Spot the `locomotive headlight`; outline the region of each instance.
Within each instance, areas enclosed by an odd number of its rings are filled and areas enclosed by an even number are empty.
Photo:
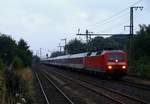
[[[118,62],[118,60],[115,60],[115,62]]]
[[[126,69],[126,66],[122,66],[122,69]]]
[[[112,69],[112,66],[108,66],[108,69]]]

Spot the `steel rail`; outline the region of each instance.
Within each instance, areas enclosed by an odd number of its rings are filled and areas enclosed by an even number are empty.
[[[144,102],[146,101],[140,99],[136,97],[131,96],[121,92],[113,89],[111,88],[107,88],[100,85],[94,84],[96,83],[89,82],[84,80],[84,82],[89,83],[97,87],[99,87],[107,90],[113,93],[117,93],[119,95],[129,98],[129,99],[137,101],[143,104],[148,104],[148,102]]]
[[[74,104],[72,100],[68,97],[67,96],[62,90],[58,87],[57,86],[52,80],[50,80],[46,74],[42,73],[43,76],[56,88],[64,97],[68,100],[70,104]]]
[[[46,94],[43,87],[38,75],[36,72],[34,72],[36,76],[36,77],[38,80],[38,82],[42,91],[43,94],[47,104],[50,104]]]
[[[140,89],[148,91],[150,91],[150,86],[142,84],[137,83],[135,82],[131,82],[126,80],[122,80],[119,82],[117,83],[124,84],[125,85],[134,87]]]
[[[145,101],[136,97],[131,96],[126,94],[113,89],[104,87],[90,82],[83,80],[85,81],[81,80],[84,82],[92,85],[98,88],[101,88],[108,91],[119,95],[127,98],[134,101],[139,102],[143,104],[147,104],[149,103]],[[66,78],[68,78],[66,76],[61,73],[59,73],[55,71],[56,73]],[[68,79],[73,81],[75,79],[70,78]]]
[[[57,72],[56,71],[57,74],[73,82],[74,82],[79,85],[95,93],[105,97],[117,103],[118,104],[126,104],[122,102],[122,101],[114,99],[114,98],[107,94],[102,93],[99,91],[95,89],[92,89],[90,86],[89,88],[87,83],[86,85],[84,82],[84,84],[77,81],[78,80],[74,80],[71,78],[69,78]],[[44,73],[50,76],[50,74],[44,71],[43,70]]]

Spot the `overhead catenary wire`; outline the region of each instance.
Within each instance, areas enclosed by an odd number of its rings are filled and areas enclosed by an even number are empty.
[[[116,25],[112,25],[110,28],[106,28],[102,31],[100,32],[104,32],[108,30],[109,30],[109,31],[115,28],[119,28],[118,27],[118,25],[120,25],[119,27],[122,26],[124,26],[125,24],[124,23],[128,22],[129,20],[130,19],[127,20],[124,22],[123,23]],[[136,15],[136,19],[135,17],[134,21],[138,21],[138,18],[142,17],[144,15]],[[133,31],[137,31],[138,28],[136,26],[136,30]],[[122,24],[124,25],[121,25],[121,24]],[[112,28],[111,29],[111,27],[112,27]]]
[[[103,26],[112,22],[116,22],[118,20],[124,16],[124,13],[125,15],[127,10],[129,13],[128,9],[129,11],[129,8],[138,4],[142,1],[144,0],[139,0],[133,3],[133,4],[128,6],[128,7],[123,9],[120,11],[105,19],[101,21],[97,22],[96,23],[85,26],[82,27],[86,27],[84,28],[88,29],[91,27],[94,27],[95,25],[101,25],[101,28],[103,28]],[[115,28],[116,28],[116,27],[112,27]],[[119,19],[117,19],[118,17]],[[122,22],[121,24],[123,24]],[[129,15],[128,14],[128,16],[129,16]],[[114,21],[114,19],[115,19],[115,20]],[[129,20],[128,19],[128,21],[129,21]],[[126,22],[126,21],[125,20],[125,22]],[[98,27],[99,26],[97,26],[97,27]],[[117,28],[118,28],[119,27],[117,27]]]
[[[125,12],[121,15],[117,16],[116,20],[114,17],[111,21],[111,19],[105,22],[100,24],[102,26],[107,26],[107,24],[114,22],[116,22],[125,16],[126,16],[130,13],[129,12]],[[94,29],[98,27],[99,26],[95,26],[95,28],[91,28]],[[115,19],[115,21],[112,20]],[[118,19],[117,20],[117,18],[118,18]],[[94,27],[94,26],[93,26],[93,27]]]
[[[110,26],[112,27],[115,28],[114,25],[119,24],[123,19],[127,19],[128,18],[128,15],[124,15],[124,16],[122,16],[123,18],[120,17],[120,18],[115,21],[115,23],[113,24],[108,26],[107,24],[105,27],[103,27],[104,29],[101,29],[101,31],[103,31],[111,27]],[[127,22],[130,20],[126,21]],[[128,12],[129,15],[129,12]],[[106,28],[105,28],[106,27]]]
[[[107,22],[111,20],[109,19],[113,19],[120,15],[124,12],[128,10],[130,7],[140,3],[142,0],[138,0],[138,1],[134,3],[126,8],[125,8],[118,12],[107,18],[103,20],[90,25],[88,25],[84,28],[88,28],[94,26],[98,24],[106,23]]]
[[[128,18],[128,20],[121,22],[123,23],[116,24],[111,27],[105,29],[99,32],[102,33],[103,33],[109,30],[110,31],[115,28],[118,27],[116,28],[120,27],[119,28],[124,26],[126,22],[127,23],[129,20]]]

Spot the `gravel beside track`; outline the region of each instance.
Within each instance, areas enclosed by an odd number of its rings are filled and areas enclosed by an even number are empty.
[[[105,90],[108,90],[108,88],[111,93],[113,91],[117,93],[119,92],[120,93],[120,92],[123,94],[118,94],[121,96],[121,95],[127,98],[119,99],[124,103],[128,104],[130,103],[134,104],[132,103],[138,104],[145,104],[143,103],[148,104],[150,102],[149,98],[150,94],[149,91],[146,90],[146,91],[142,89],[136,88],[135,87],[121,84],[116,81],[111,81],[101,80],[97,78],[94,78],[90,76],[90,77],[84,74],[76,72],[72,72],[64,70],[59,70],[59,73],[60,72],[64,74],[67,74],[63,76],[68,76],[73,77],[74,80],[76,78],[81,80],[84,81],[85,81],[92,85],[95,85],[91,87],[95,88],[94,87],[94,86],[105,89],[104,93],[109,93],[107,94],[115,97],[116,96],[112,95]],[[51,69],[51,68],[52,67],[46,68],[48,67],[43,67],[46,69]],[[58,71],[58,69],[53,67],[52,69],[56,70]],[[119,97],[117,94],[118,98],[119,98]],[[101,90],[102,92],[102,89]],[[131,101],[132,99],[132,102]]]
[[[126,78],[122,79],[120,83],[125,84],[129,86],[131,86],[141,89],[145,90],[150,91],[150,81],[146,81],[148,80],[144,81],[145,80],[140,81],[140,83],[137,82],[139,79],[136,79],[136,82],[135,79],[134,80],[130,79],[132,80],[128,79],[124,79]],[[144,83],[145,81],[145,85]]]
[[[39,97],[40,95],[43,99],[42,98],[41,102],[38,103],[42,104],[74,104],[59,88],[54,84],[52,80],[51,80],[43,73],[40,72],[42,71],[34,71],[35,75],[35,76],[40,87],[40,93]]]
[[[32,69],[33,73],[33,78],[34,92],[35,92],[34,97],[34,103],[37,104],[46,104],[46,101],[43,94],[41,90],[41,86],[40,88],[38,80],[36,77],[36,73],[35,75],[34,71],[36,67],[35,65]]]
[[[94,104],[100,103],[100,102],[104,104],[106,103],[107,104],[109,103],[114,104],[114,103],[117,104],[115,103],[120,104],[125,104],[120,102],[120,101],[113,99],[112,98],[110,95],[106,95],[105,92],[98,91],[98,89],[94,88],[91,87],[93,86],[90,86],[87,84],[79,82],[76,80],[77,81],[70,79],[72,78],[67,79],[69,78],[62,77],[59,73],[59,75],[56,75],[56,73],[49,73],[45,71],[42,71],[50,77],[54,75],[61,80],[66,82],[67,83],[66,86],[68,86],[69,89],[76,90],[74,91],[70,91],[73,92],[76,94],[77,94],[82,97],[84,97],[86,96],[82,96],[81,92],[82,93],[87,95],[86,98],[88,98],[89,95],[93,94],[93,97],[96,97],[96,95],[98,100],[100,99],[103,101],[97,102],[99,101],[94,102],[96,101],[90,101]],[[86,100],[84,98],[82,99]],[[86,103],[88,103],[87,101]],[[89,104],[91,104],[90,102]]]
[[[87,82],[73,79],[67,76],[67,77],[61,73],[61,74],[57,72],[58,75],[67,79],[85,88],[92,91],[92,92],[96,92],[95,93],[105,97],[108,98],[108,99],[120,104],[130,104],[128,103],[133,104],[139,104],[143,103],[141,104],[146,104],[145,102],[136,98],[132,97],[119,93],[116,91],[111,90],[107,88],[102,87],[92,86],[94,85],[90,83],[90,84]],[[55,73],[56,75],[56,72]]]

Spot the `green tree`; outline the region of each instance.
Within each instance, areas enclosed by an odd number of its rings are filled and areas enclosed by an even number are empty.
[[[134,55],[133,53],[135,59],[137,59],[141,57],[142,56],[146,56],[147,58],[146,62],[148,59],[149,61],[150,55],[150,25],[146,26],[147,25],[140,25],[140,31],[137,32],[137,35],[134,40],[133,49],[132,51],[134,51]]]
[[[18,43],[18,48],[25,51],[29,51],[29,46],[27,45],[27,41],[26,43],[23,39],[20,39]]]
[[[32,59],[32,53],[29,49],[29,47],[26,42],[22,39],[20,39],[20,42],[19,40],[18,45],[15,40],[11,38],[11,37],[4,34],[0,34],[0,57],[3,61],[5,65],[9,67],[13,61],[15,57],[19,57],[23,62],[25,66],[27,66],[31,65]]]
[[[55,57],[59,56],[64,55],[64,52],[55,51],[57,52],[53,52],[51,55],[51,57]]]
[[[7,65],[11,65],[10,64],[16,55],[17,45],[15,41],[16,40],[14,40],[9,36],[7,36],[3,34],[1,34],[0,39],[0,56],[5,64]]]
[[[20,57],[23,62],[25,66],[30,66],[32,62],[32,53],[29,49],[29,47],[26,42],[22,39],[20,39],[18,43],[18,45],[17,56]]]
[[[5,66],[1,58],[0,60],[0,70],[4,70]]]
[[[23,64],[22,60],[18,57],[15,57],[12,63],[12,68],[13,70],[17,70],[23,68],[24,67]]]
[[[66,49],[68,53],[71,54],[81,53],[86,51],[86,44],[85,44],[79,40],[78,39],[75,39],[71,40],[65,47],[65,51]]]
[[[110,38],[96,37],[90,41],[87,46],[88,46],[90,51],[97,51],[101,50],[114,49],[119,49],[119,43],[118,43],[112,39]]]
[[[150,61],[149,63],[150,55],[150,25],[146,26],[147,25],[140,25],[140,31],[138,31],[136,36],[135,36],[133,40],[133,43],[132,47],[133,45],[131,52],[132,52],[130,56],[131,56],[131,63],[130,70],[131,72],[135,72],[143,75],[149,75],[150,77]]]
[[[34,57],[33,55],[32,62],[33,64],[37,64],[40,63],[40,58],[39,57],[35,55]]]
[[[110,39],[114,41],[118,49],[124,50],[126,47],[126,45],[129,40],[129,35],[114,35],[108,38],[109,39]]]

